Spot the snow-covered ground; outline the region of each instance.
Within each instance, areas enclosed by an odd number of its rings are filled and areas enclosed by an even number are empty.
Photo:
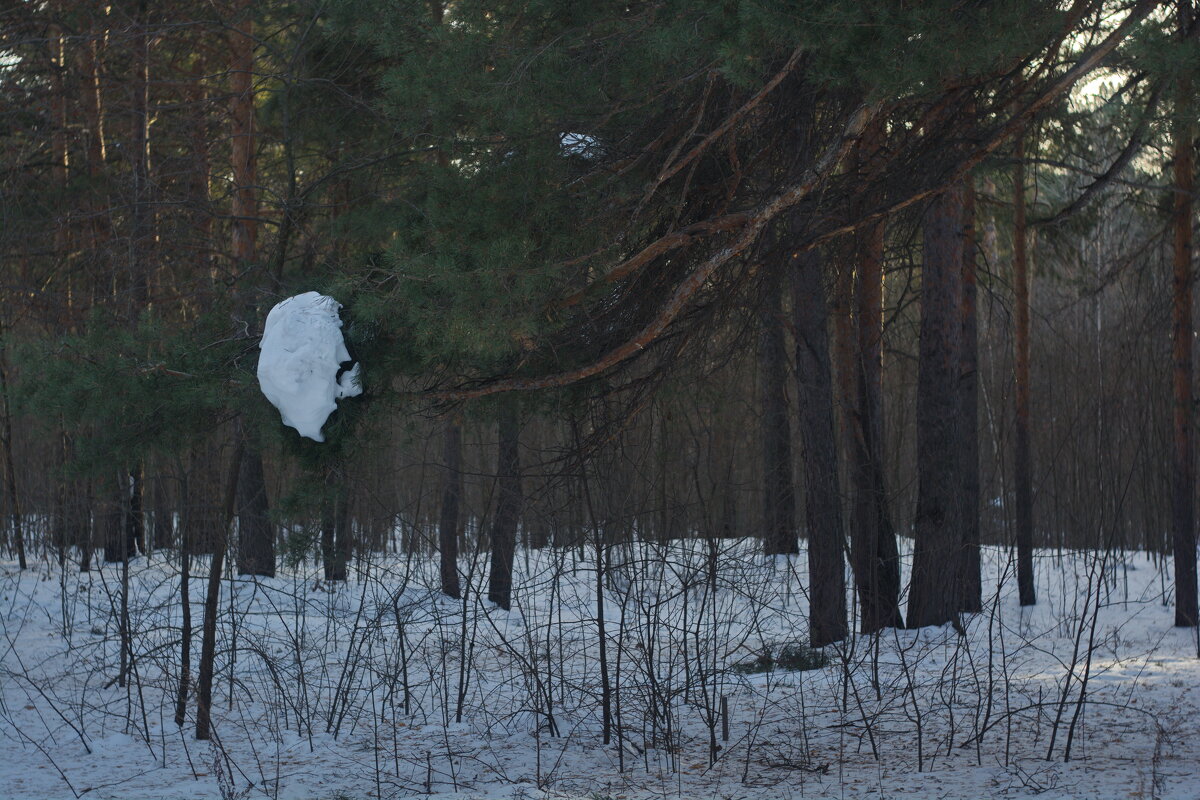
[[[376,555],[359,566],[347,585],[325,586],[312,562],[284,570],[274,580],[227,580],[223,586],[212,743],[193,740],[194,695],[183,730],[173,723],[179,652],[178,565],[169,553],[131,563],[130,602],[133,659],[128,682],[119,686],[119,564],[82,576],[42,563],[24,573],[0,563],[0,798],[187,798],[208,797],[353,798],[443,795],[497,798],[703,798],[900,797],[1200,798],[1200,668],[1195,631],[1172,628],[1169,563],[1142,554],[1038,553],[1039,606],[1019,609],[1008,551],[986,550],[985,612],[965,619],[965,636],[948,627],[854,637],[818,670],[750,672],[734,667],[806,636],[805,559],[763,558],[749,541],[608,547],[604,643],[611,693],[612,741],[602,743],[602,678],[594,548],[518,552],[514,611],[504,612],[477,601],[486,553],[462,562],[472,591],[464,604],[437,595],[436,560],[427,556]],[[196,559],[192,586],[195,673],[207,559]]]

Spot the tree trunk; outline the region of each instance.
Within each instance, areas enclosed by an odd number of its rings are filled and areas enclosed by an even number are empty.
[[[828,299],[832,337],[832,368],[834,392],[834,418],[838,449],[839,487],[854,486],[853,468],[860,461],[859,414],[857,406],[859,367],[856,355],[856,329],[853,310],[854,306],[855,258],[853,237],[841,237],[830,244],[826,250],[833,275],[832,292]],[[843,493],[842,502],[843,515],[848,517],[852,528],[854,520],[854,497]]]
[[[163,550],[171,548],[175,541],[175,522],[169,496],[165,482],[166,475],[161,471],[154,481],[152,497],[153,534],[152,538],[154,550]]]
[[[202,649],[198,673],[197,706],[195,736],[197,740],[208,740],[211,734],[211,708],[216,646],[216,628],[219,605],[220,583],[228,541],[228,532],[232,523],[237,488],[243,453],[242,437],[238,436],[225,498],[222,524],[218,526],[210,564],[202,625]]]
[[[133,322],[149,304],[149,265],[145,256],[147,246],[153,238],[148,211],[149,167],[149,69],[147,25],[147,0],[139,0],[135,14],[135,28],[132,46],[133,98],[130,159],[132,163],[131,212],[131,230],[128,250],[130,275],[132,316]]]
[[[964,185],[959,182],[931,202],[924,216],[924,239],[921,287],[921,315],[916,423],[918,488],[913,565],[907,621],[910,628],[944,624],[955,619],[961,604],[961,579],[964,545],[961,481],[962,462],[960,381],[961,376],[963,233]]]
[[[90,479],[84,482],[84,490],[81,504],[76,510],[80,521],[79,536],[80,562],[80,572],[85,573],[90,571],[95,539],[94,530],[98,514],[93,512],[93,496],[92,483]]]
[[[20,570],[27,570],[27,561],[22,520],[16,483],[15,462],[12,451],[13,437],[8,389],[8,376],[5,364],[3,339],[0,339],[0,398],[3,417],[0,429],[0,445],[4,447],[5,501],[8,512],[8,522],[11,527],[12,544],[17,553]]]
[[[864,228],[857,236],[857,271],[856,292],[858,389],[852,470],[854,515],[851,521],[851,562],[859,598],[861,632],[866,633],[904,625],[899,605],[900,583],[900,565],[895,533],[889,516],[884,475],[882,380],[883,308],[883,264],[884,224],[880,222]]]
[[[348,579],[348,567],[352,560],[355,549],[355,534],[350,502],[351,498],[348,488],[343,483],[338,500],[338,512],[336,520],[336,542],[337,566],[341,574],[340,579],[344,581]]]
[[[102,482],[103,504],[99,511],[99,523],[101,528],[104,548],[104,562],[109,563],[120,563],[125,560],[129,543],[129,539],[124,528],[123,508],[125,501],[124,494],[125,490],[119,473],[115,473]]]
[[[348,561],[346,543],[348,535],[346,528],[348,498],[344,482],[334,469],[330,469],[326,474],[321,526],[321,548],[324,579],[328,581],[345,581],[347,577],[347,569]]]
[[[764,479],[764,552],[769,555],[799,553],[795,524],[795,511],[789,407],[786,386],[788,367],[781,295],[782,287],[778,281],[772,281],[765,294],[765,307],[761,315],[762,328],[759,353],[759,370],[762,410],[761,425]]]
[[[240,275],[257,267],[257,227],[258,203],[256,187],[256,133],[254,127],[254,50],[252,4],[247,0],[235,0],[232,11],[234,28],[230,36],[231,130],[231,164],[234,187],[231,204],[232,220],[231,230],[234,267]],[[256,442],[252,438],[244,443],[244,458],[238,486],[239,528],[238,573],[273,576],[275,571],[275,545],[262,469],[262,457]],[[248,328],[255,331],[258,327],[254,301],[243,289],[238,294]],[[206,159],[201,158],[200,167],[206,167]]]
[[[186,709],[190,683],[191,669],[192,622],[191,613],[190,586],[191,546],[189,531],[191,520],[188,510],[188,491],[187,474],[182,477],[182,484],[180,493],[182,514],[180,526],[180,544],[179,548],[181,563],[180,586],[181,620],[180,647],[180,671],[177,689],[174,721],[177,726],[182,727],[186,720]]]
[[[463,478],[461,466],[462,454],[462,429],[456,420],[447,420],[444,431],[444,453],[446,472],[444,477],[439,525],[439,546],[441,590],[445,595],[457,599],[461,597],[458,569],[458,539],[460,520],[460,501],[463,490]]]
[[[1017,143],[1014,172],[1014,223],[1013,246],[1015,341],[1015,416],[1014,478],[1018,592],[1020,605],[1025,606],[1036,604],[1032,555],[1033,543],[1033,508],[1030,415],[1030,282],[1026,249],[1027,245],[1024,167],[1025,154],[1024,141],[1022,137]]]
[[[275,577],[275,540],[274,529],[271,523],[261,453],[247,444],[237,488],[238,544],[237,566],[238,574]]]
[[[805,479],[810,587],[810,645],[819,647],[845,638],[848,633],[845,598],[844,538],[833,409],[833,390],[828,333],[828,311],[819,252],[812,250],[789,255],[789,270],[792,288],[799,416]]]
[[[964,180],[961,328],[962,342],[960,384],[960,435],[962,448],[961,479],[962,485],[961,504],[963,516],[964,549],[962,566],[960,611],[975,613],[982,610],[980,519],[980,486],[978,420],[978,344],[975,212],[975,191],[973,180],[969,177]]]
[[[105,185],[103,178],[106,155],[106,146],[104,126],[104,110],[100,78],[100,57],[107,34],[101,30],[90,30],[86,48],[80,51],[81,71],[84,76],[83,108],[86,131],[86,160],[89,183],[93,188]],[[92,281],[89,290],[94,298],[101,296],[106,288],[102,283],[109,271],[106,267],[107,258],[106,245],[109,235],[109,210],[99,196],[91,195],[86,200],[84,212],[89,219],[88,232],[88,248],[93,262],[89,265]]]
[[[520,515],[521,495],[519,449],[519,422],[516,408],[506,403],[500,411],[498,423],[498,465],[497,469],[499,485],[495,514],[491,531],[491,565],[489,576],[488,599],[505,610],[511,609],[512,577],[517,529]]]
[[[124,519],[127,557],[132,557],[140,551],[146,554],[145,524],[142,468],[140,464],[135,464],[127,474],[128,482],[128,488],[122,487],[125,500],[126,513]]]
[[[239,270],[246,270],[256,259],[257,218],[256,163],[253,80],[254,62],[254,44],[251,0],[233,0],[233,30],[230,38],[231,64],[230,78],[232,98],[231,103],[231,143],[232,173],[234,188],[232,198],[232,241],[233,257]]]
[[[1194,126],[1190,115],[1193,101],[1190,81],[1181,77],[1179,81],[1174,163],[1173,320],[1174,445],[1173,460],[1173,541],[1176,601],[1175,626],[1194,627],[1199,621],[1197,590],[1195,491],[1193,372],[1193,251]],[[1181,31],[1187,32],[1192,25],[1193,11],[1190,0],[1180,3],[1179,20]]]

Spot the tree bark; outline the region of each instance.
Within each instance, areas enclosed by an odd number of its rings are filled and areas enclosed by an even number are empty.
[[[489,576],[488,599],[505,610],[511,609],[512,577],[517,529],[520,515],[521,495],[519,449],[519,422],[516,408],[506,403],[501,409],[497,427],[498,433],[498,493],[495,514],[491,531],[491,565]]]
[[[1193,252],[1194,125],[1190,115],[1193,104],[1191,81],[1182,77],[1178,84],[1178,102],[1174,149],[1173,326],[1174,441],[1173,456],[1173,541],[1176,603],[1175,626],[1195,627],[1199,620],[1197,590],[1195,491],[1193,368]],[[1193,10],[1191,0],[1180,2],[1179,21],[1181,31],[1187,32],[1192,25]]]
[[[135,27],[132,45],[133,98],[130,160],[132,184],[130,201],[131,229],[128,251],[133,322],[149,303],[149,265],[145,256],[147,245],[153,238],[148,211],[147,195],[149,184],[149,69],[147,25],[147,0],[139,0],[135,14]]]
[[[960,610],[972,613],[982,611],[980,519],[980,479],[978,425],[978,344],[975,209],[975,190],[973,180],[969,175],[964,181],[961,323],[962,348],[960,366],[960,399],[961,481],[964,545],[962,566]]]
[[[122,487],[125,498],[125,507],[124,524],[126,543],[126,552],[131,558],[139,552],[146,553],[143,477],[141,464],[136,464],[127,472],[128,487]]]
[[[238,544],[237,567],[239,575],[252,575],[275,577],[275,532],[271,522],[261,454],[257,449],[246,446],[237,488]]]
[[[232,199],[232,241],[233,255],[238,268],[244,270],[256,260],[257,220],[256,161],[253,78],[254,66],[254,44],[251,0],[235,0],[233,4],[233,30],[230,38],[231,64],[231,153],[234,188]]]
[[[854,315],[855,253],[855,237],[844,237],[829,244],[826,251],[829,255],[834,279],[828,304],[831,316],[832,350],[832,367],[834,382],[834,417],[838,444],[839,486],[855,486],[853,470],[861,460],[860,416],[857,402],[859,370],[856,351],[857,337]],[[852,494],[843,496],[843,514],[848,516],[849,527],[853,530],[856,497]]]
[[[86,135],[86,161],[89,184],[94,187],[104,186],[103,175],[107,153],[104,127],[105,119],[100,77],[100,63],[102,47],[106,40],[106,31],[90,29],[86,48],[80,51],[81,72],[84,76],[83,106]],[[86,200],[84,212],[88,218],[88,248],[92,259],[90,293],[94,299],[103,296],[107,288],[104,283],[108,274],[106,244],[109,238],[109,213],[99,196],[92,194]]]
[[[165,481],[166,475],[161,471],[154,481],[152,493],[153,540],[153,548],[157,551],[171,548],[175,540],[175,529],[174,518]]]
[[[89,479],[84,482],[84,489],[81,506],[77,507],[76,511],[80,524],[79,530],[80,572],[85,573],[90,571],[93,554],[95,535],[94,537],[95,518],[101,515],[91,513],[93,506],[93,483]]]
[[[921,290],[921,314],[916,423],[918,488],[914,553],[907,622],[911,628],[943,624],[954,620],[961,605],[961,579],[964,545],[962,504],[960,495],[962,462],[960,380],[961,376],[963,232],[964,185],[960,182],[932,201],[924,216],[924,239]]]
[[[211,734],[211,708],[216,646],[216,628],[219,605],[220,583],[228,541],[228,532],[232,523],[238,480],[244,451],[241,436],[238,436],[225,497],[223,523],[217,527],[207,584],[202,625],[202,648],[198,674],[195,739],[208,740]]]
[[[833,409],[833,390],[828,333],[828,311],[819,251],[789,254],[789,269],[792,292],[800,428],[805,479],[810,587],[810,646],[819,647],[844,639],[848,633],[845,597],[844,538]]]
[[[347,580],[348,554],[348,495],[342,479],[332,468],[326,472],[325,484],[326,490],[323,502],[321,526],[321,545],[323,572],[326,581],[343,581]]]
[[[5,481],[4,486],[6,506],[8,510],[8,522],[11,527],[12,543],[18,557],[19,568],[23,570],[27,569],[27,560],[22,518],[16,482],[15,461],[12,451],[13,437],[8,389],[8,376],[5,364],[4,343],[0,338],[0,395],[3,417],[0,429],[0,444],[4,449],[4,461]]]
[[[234,28],[230,37],[231,73],[231,164],[233,180],[231,242],[236,271],[245,273],[256,267],[258,199],[256,187],[256,135],[254,123],[254,49],[252,3],[247,0],[236,0],[233,7]],[[257,443],[252,439],[244,443],[245,453],[238,486],[239,527],[238,572],[242,574],[273,576],[275,571],[275,552],[274,529],[270,522],[261,455]],[[248,327],[254,331],[258,326],[254,300],[243,290],[238,292]],[[198,155],[202,173],[206,165],[206,158]]]
[[[444,455],[446,471],[444,476],[439,524],[439,546],[441,590],[443,594],[456,599],[461,597],[458,569],[458,540],[460,520],[460,502],[463,490],[463,478],[461,466],[462,454],[462,429],[458,422],[452,419],[447,421],[444,431]]]
[[[104,552],[104,562],[109,563],[120,563],[125,560],[130,539],[124,527],[123,507],[125,502],[124,494],[125,490],[119,472],[110,475],[107,479],[102,481],[103,505],[98,509],[99,523],[102,533]]]
[[[353,521],[351,514],[351,497],[347,487],[343,483],[338,500],[338,513],[336,519],[336,542],[337,564],[343,581],[348,580],[348,569],[353,557],[355,549],[355,537]]]
[[[191,668],[192,623],[191,612],[190,585],[191,545],[189,531],[191,519],[188,509],[188,482],[186,473],[182,478],[181,494],[180,554],[181,565],[180,586],[181,620],[180,649],[180,672],[176,695],[176,703],[174,720],[177,727],[183,727],[186,721],[187,700],[190,688]]]
[[[795,522],[795,511],[790,420],[786,385],[788,364],[781,297],[782,287],[778,281],[772,281],[765,294],[765,307],[761,315],[762,328],[759,352],[759,371],[762,408],[761,425],[764,479],[764,552],[769,555],[799,553]]]
[[[882,222],[863,228],[857,235],[857,279],[855,283],[857,328],[857,385],[856,420],[851,477],[853,484],[853,516],[851,522],[851,559],[860,607],[860,629],[864,634],[904,625],[899,605],[900,583],[900,565],[895,533],[888,511],[886,485],[884,478],[884,433],[882,396],[883,292],[883,262],[884,226]]]
[[[1028,266],[1024,167],[1025,151],[1023,138],[1019,138],[1016,146],[1014,173],[1014,223],[1013,246],[1015,341],[1015,408],[1014,477],[1018,591],[1020,605],[1025,606],[1036,604],[1032,554],[1033,536],[1032,456],[1030,422],[1030,279]]]

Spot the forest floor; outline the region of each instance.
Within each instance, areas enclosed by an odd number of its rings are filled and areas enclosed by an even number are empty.
[[[296,564],[270,579],[230,579],[222,587],[212,743],[193,740],[194,695],[182,730],[172,721],[179,676],[179,563],[174,553],[135,559],[128,570],[131,666],[123,687],[119,681],[121,568],[113,563],[84,575],[42,561],[23,573],[0,561],[0,798],[272,798],[326,800],[433,795],[478,798],[978,798],[1200,798],[1200,668],[1195,631],[1172,628],[1169,560],[1138,553],[1038,552],[1038,606],[1019,609],[1008,550],[985,550],[985,612],[964,618],[963,626],[858,636],[820,655],[800,650],[798,663],[767,670],[762,654],[806,638],[806,559],[756,556],[752,541],[606,547],[604,668],[596,610],[596,551],[590,547],[519,552],[514,610],[504,613],[470,593],[464,603],[438,596],[435,557],[375,554],[342,585],[325,584],[313,563]],[[208,560],[196,558],[191,585],[194,677]],[[464,558],[468,587],[482,587],[485,557]],[[610,744],[602,743],[605,674],[611,707]]]

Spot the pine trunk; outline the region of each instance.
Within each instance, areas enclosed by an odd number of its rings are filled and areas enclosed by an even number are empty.
[[[924,218],[920,332],[916,424],[918,494],[915,523],[915,542],[907,622],[910,628],[940,625],[954,620],[961,605],[961,579],[964,545],[961,481],[962,459],[960,381],[961,374],[963,229],[964,185],[959,182],[931,202]]]
[[[851,478],[853,482],[853,517],[851,521],[851,562],[859,598],[861,632],[866,633],[904,625],[899,606],[900,566],[895,533],[889,516],[884,475],[882,379],[883,299],[883,261],[884,225],[880,222],[866,227],[857,235],[857,269],[856,292],[858,393]]]
[[[972,179],[968,177],[964,181],[961,323],[960,400],[961,480],[964,546],[962,566],[960,611],[975,613],[982,610],[980,519],[980,482],[978,420],[978,341],[975,213],[975,191]]]
[[[1019,601],[1023,607],[1036,604],[1032,554],[1033,536],[1032,458],[1030,420],[1030,283],[1028,267],[1024,168],[1025,152],[1023,139],[1018,139],[1014,172],[1014,222],[1013,245],[1015,341],[1015,418],[1014,474],[1017,569]]]
[[[461,593],[458,570],[458,540],[460,521],[460,503],[463,491],[462,458],[462,428],[455,420],[448,420],[444,432],[444,455],[446,472],[444,477],[439,525],[439,545],[441,592],[452,598],[461,598]]]
[[[491,565],[489,576],[488,599],[506,611],[511,609],[512,577],[517,528],[519,523],[521,499],[519,448],[519,424],[516,409],[507,405],[500,412],[498,423],[498,493],[495,514],[491,531]]]
[[[235,25],[230,41],[231,59],[231,164],[234,187],[232,198],[232,248],[235,266],[239,273],[245,274],[257,268],[257,229],[258,201],[256,189],[256,135],[254,123],[254,37],[251,3],[247,0],[237,0],[233,9]],[[252,439],[244,443],[245,455],[238,486],[239,520],[239,543],[237,565],[239,574],[273,576],[275,571],[275,544],[263,474],[262,457],[256,442]],[[252,298],[243,290],[238,292],[246,323],[251,330],[258,330],[257,315]],[[206,168],[205,159],[201,158],[200,167]]]
[[[104,499],[99,514],[99,523],[102,533],[104,552],[104,562],[109,563],[122,563],[126,557],[129,540],[125,532],[123,509],[125,501],[124,494],[125,490],[119,473],[113,473],[108,480],[102,481]]]
[[[186,708],[190,689],[191,667],[192,624],[190,591],[191,539],[189,532],[192,522],[188,506],[188,483],[186,473],[182,479],[180,495],[182,512],[179,529],[180,539],[179,549],[181,566],[180,583],[181,622],[180,643],[180,670],[176,693],[175,724],[179,727],[183,727],[186,721]]]
[[[15,460],[12,453],[13,437],[8,389],[8,377],[4,362],[3,343],[0,339],[0,410],[4,414],[0,428],[0,444],[4,448],[5,496],[5,505],[8,511],[7,522],[11,527],[12,545],[18,556],[19,569],[23,570],[27,569],[27,560],[22,518],[16,482]]]
[[[256,575],[270,577],[275,576],[275,539],[273,527],[271,523],[261,453],[247,445],[237,486],[238,544],[237,567],[238,575]]]
[[[810,645],[817,648],[844,639],[848,633],[845,597],[844,540],[833,407],[833,390],[828,333],[828,309],[819,253],[814,250],[790,255],[789,268],[792,290],[800,428],[805,479],[810,587]]]
[[[759,370],[762,410],[761,416],[764,478],[764,552],[769,555],[799,553],[796,531],[790,420],[786,384],[788,367],[785,334],[782,316],[781,287],[776,280],[766,291],[765,306],[761,316],[762,329],[759,353]]]
[[[126,552],[129,557],[133,557],[139,552],[146,553],[143,477],[141,464],[135,464],[127,474],[128,486],[122,488],[125,496],[125,508],[124,523],[126,543]]]
[[[1190,81],[1181,79],[1179,83],[1174,167],[1173,316],[1174,449],[1173,468],[1173,541],[1176,603],[1175,626],[1194,627],[1198,622],[1195,498],[1193,367],[1193,264],[1194,125],[1189,115],[1193,100]],[[1192,8],[1189,0],[1180,5],[1180,28],[1186,32],[1192,25]]]
[[[340,477],[332,469],[327,472],[325,483],[326,488],[322,511],[321,526],[321,548],[324,580],[329,581],[345,581],[347,577],[349,532],[347,523],[348,517],[348,493]]]
[[[235,449],[224,504],[222,524],[217,525],[207,584],[202,625],[201,657],[198,670],[197,705],[195,736],[196,740],[208,740],[211,735],[211,718],[212,692],[215,664],[217,618],[219,609],[220,583],[228,541],[228,532],[232,523],[239,475],[244,452],[241,438],[238,436],[238,443]]]
[[[153,520],[153,546],[155,550],[164,550],[172,547],[175,540],[175,528],[174,519],[165,482],[167,476],[160,472],[159,476],[155,478],[152,492]]]
[[[149,265],[146,257],[147,245],[154,239],[150,223],[148,197],[149,181],[149,71],[147,24],[147,0],[139,0],[136,11],[134,36],[132,46],[132,68],[134,73],[131,142],[132,177],[131,198],[131,231],[128,249],[132,307],[133,320],[149,305]]]

